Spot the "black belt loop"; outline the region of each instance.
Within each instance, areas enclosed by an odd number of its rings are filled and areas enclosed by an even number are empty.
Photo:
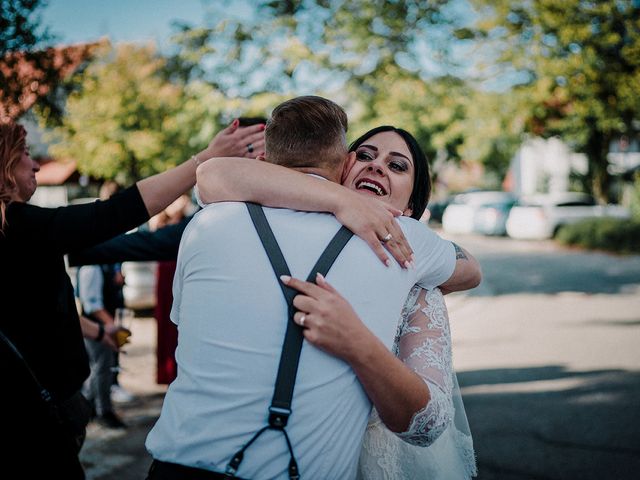
[[[284,285],[280,280],[281,275],[291,275],[288,266],[261,206],[253,203],[246,203],[250,215],[277,278],[288,305],[288,320],[272,401],[268,409],[268,425],[260,429],[232,458],[226,468],[225,475],[234,476],[243,460],[246,449],[265,431],[269,429],[282,431],[290,454],[290,460],[288,470],[290,480],[298,480],[300,475],[290,440],[285,428],[292,411],[291,406],[303,339],[303,329],[293,321],[295,311],[293,300],[298,292]],[[307,277],[307,281],[315,283],[317,273],[326,275],[343,248],[354,234],[343,226],[336,234],[325,249]]]

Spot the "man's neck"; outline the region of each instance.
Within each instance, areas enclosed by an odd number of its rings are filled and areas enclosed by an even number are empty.
[[[340,183],[340,176],[337,172],[331,171],[327,169],[306,167],[293,168],[303,173],[316,175],[335,183]]]

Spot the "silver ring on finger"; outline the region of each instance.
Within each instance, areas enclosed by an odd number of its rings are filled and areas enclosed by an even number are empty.
[[[385,243],[391,240],[393,237],[391,233],[388,233],[388,234],[380,240],[384,243]]]
[[[248,143],[250,144],[247,144],[247,149],[248,153],[253,153],[254,151],[254,147],[252,143]]]
[[[304,327],[304,323],[306,319],[306,315],[304,314],[300,317],[299,324],[302,327]]]

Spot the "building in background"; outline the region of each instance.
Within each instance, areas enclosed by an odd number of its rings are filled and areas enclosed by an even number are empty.
[[[537,138],[531,138],[525,141],[513,158],[502,188],[519,196],[528,196],[540,193],[561,193],[571,191],[571,175],[584,175],[588,173],[588,161],[585,155],[573,152],[566,143],[556,137],[547,139]],[[623,137],[611,142],[608,158],[609,164],[608,171],[614,178],[618,198],[622,198],[622,193],[628,184],[633,181],[633,174],[640,169],[640,139]]]

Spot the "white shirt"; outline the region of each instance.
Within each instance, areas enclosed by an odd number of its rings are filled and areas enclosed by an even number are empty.
[[[171,318],[178,326],[179,335],[177,353],[178,375],[167,391],[159,420],[148,435],[146,446],[153,457],[159,460],[222,472],[233,455],[266,423],[287,321],[286,301],[244,204],[230,202],[210,205],[198,213],[189,224],[182,237],[174,282],[174,300]],[[349,365],[304,342],[292,405],[293,412],[287,427],[302,477],[306,479],[346,479],[355,477],[360,446],[372,405]],[[410,289],[416,283],[426,288],[441,284],[450,277],[455,267],[455,253],[452,245],[415,220],[403,218],[399,221],[416,255],[416,269],[403,270],[396,264],[386,268],[366,244],[356,236],[350,240],[327,275],[327,279],[351,304],[365,324],[391,349],[400,312]],[[265,212],[293,276],[304,279],[340,225],[332,215],[265,208]],[[267,431],[247,450],[237,476],[254,479],[287,478],[289,455],[282,432]]]
[[[104,308],[103,303],[103,274],[100,266],[96,265],[81,266],[78,272],[78,295],[82,305],[83,311],[89,315]]]

